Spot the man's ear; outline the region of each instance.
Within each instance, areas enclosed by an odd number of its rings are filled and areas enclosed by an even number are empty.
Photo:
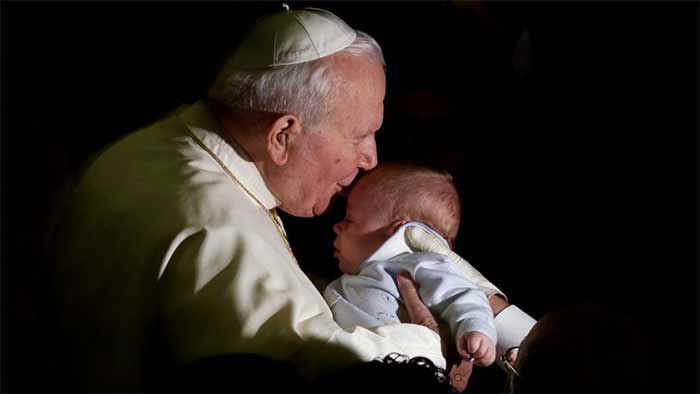
[[[301,126],[299,120],[296,116],[289,114],[278,116],[270,125],[267,132],[266,146],[268,154],[274,163],[279,166],[285,165],[288,159],[290,148],[294,141],[301,131]]]

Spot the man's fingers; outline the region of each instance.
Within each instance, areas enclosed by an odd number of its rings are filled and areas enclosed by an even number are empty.
[[[472,372],[473,367],[473,363],[461,360],[459,364],[453,365],[449,373],[450,381],[451,386],[458,392],[463,392],[465,389]]]
[[[509,363],[513,365],[515,362],[517,358],[518,354],[518,350],[516,347],[515,349],[510,351],[511,352],[506,353],[507,358]]]
[[[439,333],[438,325],[432,314],[422,301],[418,293],[417,286],[408,273],[403,272],[398,275],[396,280],[398,288],[404,302],[407,312],[412,323],[422,325],[431,329],[437,333]]]

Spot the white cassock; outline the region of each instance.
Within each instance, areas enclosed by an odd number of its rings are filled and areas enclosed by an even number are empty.
[[[82,389],[90,391],[137,391],[142,389],[152,351],[161,348],[179,367],[203,357],[232,353],[251,353],[289,361],[309,377],[344,367],[358,358],[367,361],[395,352],[411,356],[420,355],[442,361],[439,335],[424,326],[400,324],[346,332],[337,325],[325,300],[297,264],[287,246],[283,231],[274,221],[278,204],[254,164],[246,159],[246,155],[220,137],[220,127],[203,103],[198,103],[119,140],[95,159],[78,185],[59,244],[63,247],[56,281],[63,327],[71,355],[66,362],[80,381]]]

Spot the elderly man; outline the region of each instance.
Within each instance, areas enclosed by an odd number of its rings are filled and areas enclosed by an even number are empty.
[[[308,378],[346,365],[358,359],[367,361],[392,352],[441,359],[438,334],[423,325],[403,324],[345,332],[336,324],[322,296],[298,266],[275,208],[279,207],[292,215],[308,217],[324,213],[332,196],[353,181],[359,171],[373,168],[377,161],[374,135],[382,124],[385,89],[384,61],[380,47],[371,37],[353,29],[331,13],[316,8],[281,12],[260,20],[226,64],[211,89],[208,102],[194,104],[120,140],[97,157],[81,179],[66,218],[56,279],[65,342],[70,389],[96,391],[130,391],[143,389],[147,379],[207,357],[228,354],[253,354],[291,362]]]

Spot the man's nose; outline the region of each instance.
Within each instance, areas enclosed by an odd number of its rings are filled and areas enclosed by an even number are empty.
[[[370,170],[376,166],[378,161],[376,147],[376,142],[374,136],[366,143],[364,148],[360,154],[360,159],[358,165],[358,167],[366,171]]]
[[[338,234],[340,233],[340,227],[342,222],[338,222],[332,226],[333,230],[336,234]]]

